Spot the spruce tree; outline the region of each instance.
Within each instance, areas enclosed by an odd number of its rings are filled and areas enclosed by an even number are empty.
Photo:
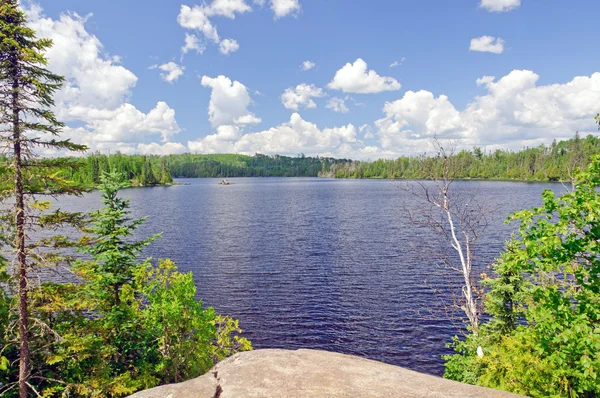
[[[92,225],[89,231],[94,237],[91,245],[83,248],[84,252],[89,255],[95,260],[92,264],[94,273],[103,276],[96,281],[99,301],[106,304],[104,310],[120,307],[121,303],[121,291],[123,286],[130,284],[134,278],[133,274],[138,262],[138,257],[144,248],[161,235],[155,235],[139,241],[132,240],[135,231],[145,222],[146,218],[134,219],[130,218],[129,201],[118,196],[119,190],[129,186],[124,176],[114,172],[103,174],[100,178],[99,190],[104,208],[92,214]]]
[[[15,274],[17,279],[19,347],[19,397],[24,398],[28,396],[30,369],[30,345],[29,290],[28,275],[35,262],[28,247],[28,231],[32,226],[32,211],[47,208],[49,202],[37,202],[35,198],[42,195],[75,194],[79,192],[79,188],[62,179],[60,171],[73,166],[75,161],[67,159],[44,159],[36,156],[36,149],[42,148],[59,151],[83,151],[85,147],[58,138],[63,124],[57,120],[52,110],[54,93],[60,88],[64,79],[48,70],[44,52],[52,45],[51,40],[37,38],[35,33],[27,24],[26,16],[19,8],[17,0],[2,0],[0,7],[0,123],[3,127],[0,134],[10,164],[6,164],[6,172],[1,186],[5,194],[12,191],[12,228],[16,265]],[[55,222],[62,214],[58,213]]]

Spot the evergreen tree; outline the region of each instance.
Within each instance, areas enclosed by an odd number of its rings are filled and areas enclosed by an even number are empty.
[[[93,266],[93,272],[101,277],[97,278],[97,290],[100,301],[106,303],[106,309],[115,308],[121,304],[121,291],[123,286],[131,283],[139,254],[147,246],[161,235],[157,235],[138,241],[132,241],[131,238],[138,227],[145,222],[145,218],[134,220],[129,217],[129,200],[118,197],[119,190],[128,186],[125,177],[115,172],[101,175],[99,188],[104,208],[92,214],[92,226],[89,231],[94,237],[93,243],[82,250],[94,259]]]
[[[156,185],[157,181],[153,171],[152,165],[148,158],[149,157],[144,156],[143,159],[142,180],[141,182],[143,186],[149,186]]]
[[[50,40],[37,38],[34,31],[28,27],[25,15],[19,8],[17,0],[3,0],[0,6],[0,123],[3,127],[1,138],[8,150],[10,164],[6,167],[2,189],[13,193],[12,223],[14,238],[13,242],[15,253],[18,297],[19,363],[19,397],[24,398],[28,396],[30,369],[30,351],[29,284],[28,279],[29,269],[34,259],[27,245],[27,232],[30,227],[31,209],[47,208],[47,202],[33,202],[33,208],[28,205],[32,195],[79,193],[79,188],[61,178],[60,170],[73,167],[73,160],[65,159],[52,160],[37,158],[35,150],[41,147],[48,149],[68,151],[81,151],[86,148],[58,138],[63,124],[57,120],[51,109],[53,102],[53,95],[61,86],[63,78],[47,70],[44,51],[52,45]]]

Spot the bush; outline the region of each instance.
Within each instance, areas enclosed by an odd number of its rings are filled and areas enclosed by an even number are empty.
[[[236,352],[253,348],[248,340],[240,336],[241,331],[236,320],[217,315],[213,309],[196,300],[196,287],[191,273],[181,274],[171,260],[139,261],[140,251],[156,237],[138,241],[132,238],[134,232],[143,221],[129,219],[129,203],[116,195],[122,185],[115,174],[102,177],[100,188],[105,208],[92,214],[92,225],[87,230],[88,234],[79,241],[81,251],[89,255],[90,259],[74,262],[72,270],[80,279],[78,283],[45,283],[31,293],[32,300],[31,313],[32,322],[31,335],[32,371],[29,384],[45,397],[64,396],[89,397],[119,397],[162,384],[182,381],[203,374],[221,359]],[[10,300],[0,289],[0,326],[2,349],[0,353],[0,394],[7,397],[16,396],[14,385],[17,375],[16,330],[12,326]]]
[[[543,206],[515,213],[511,218],[521,223],[518,235],[509,242],[506,250],[494,266],[496,277],[486,281],[490,289],[486,296],[486,308],[492,319],[481,328],[479,335],[468,336],[465,341],[454,341],[455,354],[446,358],[446,377],[457,380],[537,397],[555,396],[576,397],[593,397],[600,394],[600,250],[600,194],[596,188],[600,181],[600,158],[596,157],[585,171],[576,173],[573,191],[557,198],[551,190],[543,192]],[[477,347],[483,347],[483,356],[477,356]]]

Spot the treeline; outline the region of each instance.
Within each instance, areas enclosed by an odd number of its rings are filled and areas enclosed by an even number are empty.
[[[227,177],[316,177],[328,174],[334,165],[341,166],[351,162],[350,160],[318,157],[307,157],[301,154],[297,157],[274,155],[270,156],[259,154],[252,156],[229,154],[210,155],[194,154],[183,154],[181,155],[170,155],[165,157],[167,164],[172,175],[176,177],[197,178],[214,177],[218,178]]]
[[[115,171],[128,178],[132,186],[166,185],[173,182],[173,177],[184,178],[272,177],[324,177],[347,178],[424,179],[439,174],[443,161],[439,154],[426,153],[420,156],[404,156],[394,160],[356,161],[323,157],[307,157],[302,154],[296,157],[257,154],[253,156],[233,154],[184,154],[163,156],[129,155],[120,154],[106,155],[95,153],[83,159],[83,167],[67,173],[67,177],[78,183],[96,186],[103,172]],[[592,134],[582,139],[578,134],[572,139],[517,151],[501,150],[490,151],[477,147],[470,150],[463,150],[450,157],[450,177],[460,179],[497,179],[531,181],[555,181],[568,180],[575,169],[585,167],[593,155],[600,154],[600,139]]]
[[[82,162],[81,167],[65,170],[67,178],[79,184],[89,186],[96,186],[100,183],[101,177],[104,173],[114,172],[128,179],[131,186],[145,186],[164,185],[171,184],[173,180],[167,164],[167,160],[163,157],[157,156],[133,155],[125,155],[118,153],[110,155],[104,155],[96,153],[81,160]]]
[[[103,173],[116,172],[129,180],[131,186],[142,186],[167,185],[173,183],[173,177],[186,178],[266,177],[307,177],[330,176],[334,165],[341,165],[352,162],[346,159],[340,159],[316,157],[306,157],[301,154],[297,157],[291,157],[276,155],[270,156],[258,154],[254,156],[231,154],[188,154],[161,156],[153,155],[126,155],[118,153],[110,155],[95,153],[80,160],[82,167],[65,170],[66,177],[76,183],[88,186],[97,186]]]
[[[463,150],[452,156],[449,162],[451,177],[459,179],[503,179],[529,181],[551,181],[568,180],[575,169],[586,166],[593,155],[600,153],[600,139],[592,134],[582,139],[577,133],[573,139],[557,142],[556,140],[550,145],[542,145],[532,148],[526,148],[519,151],[498,150],[489,151],[476,147],[471,150]],[[438,174],[444,161],[439,154],[434,153],[416,157],[401,157],[394,160],[378,160],[371,162],[348,162],[341,164],[331,164],[329,174],[338,178],[382,178],[405,179],[423,179]]]

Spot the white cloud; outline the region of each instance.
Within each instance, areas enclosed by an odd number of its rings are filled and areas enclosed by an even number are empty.
[[[181,47],[181,51],[183,55],[191,51],[195,51],[201,55],[205,50],[205,46],[201,43],[199,38],[193,34],[185,33],[185,41],[184,46]]]
[[[74,105],[69,110],[71,120],[83,121],[87,130],[93,133],[95,141],[117,142],[115,141],[134,142],[149,133],[159,135],[164,143],[180,131],[175,118],[175,111],[162,101],[157,103],[156,107],[146,114],[140,111],[129,103],[121,104],[117,109],[98,109]]]
[[[548,142],[554,138],[561,139],[570,137],[575,131],[594,131],[593,117],[597,111],[597,105],[600,101],[600,72],[589,76],[580,76],[567,83],[542,86],[536,86],[539,76],[533,72],[525,70],[515,70],[498,80],[487,75],[477,80],[477,84],[486,88],[487,95],[478,96],[462,111],[457,110],[446,95],[436,97],[428,91],[408,92],[399,100],[386,103],[384,109],[386,117],[375,122],[379,132],[382,149],[395,149],[408,142],[427,139],[435,135],[442,138],[463,138],[465,145],[490,145],[515,147],[526,142]]]
[[[215,0],[209,5],[204,4],[191,7],[186,5],[182,5],[179,12],[177,20],[180,26],[187,29],[195,30],[203,34],[205,38],[219,45],[220,52],[226,55],[239,50],[239,44],[234,39],[227,39],[221,40],[216,28],[210,18],[214,16],[221,16],[235,20],[236,14],[242,14],[251,11],[251,7],[247,4],[245,0]],[[186,43],[182,50],[184,54],[191,49],[201,48],[196,37],[196,39],[186,36]],[[197,50],[200,54],[202,52]]]
[[[240,14],[251,11],[251,7],[246,4],[245,0],[214,0],[210,6],[211,7],[205,7],[206,11],[209,16],[217,15],[226,17],[231,19],[235,19],[235,14],[238,13]]]
[[[402,57],[400,61],[394,61],[391,65],[390,63],[390,68],[395,68],[399,66],[403,65],[406,59],[406,57]]]
[[[375,122],[376,127],[380,130],[381,147],[388,149],[396,147],[401,140],[420,139],[428,139],[434,136],[445,137],[450,136],[456,139],[460,134],[461,121],[459,113],[450,102],[447,96],[442,95],[437,98],[430,92],[424,90],[417,92],[407,91],[401,100],[385,103],[384,110],[386,117]]]
[[[494,81],[495,80],[495,76],[484,76],[480,78],[479,77],[476,81],[476,84],[479,86],[486,85]]]
[[[480,7],[484,8],[491,12],[506,12],[514,9],[520,6],[522,0],[481,0]]]
[[[500,38],[496,38],[491,36],[482,36],[477,38],[473,38],[470,43],[470,51],[487,52],[498,54],[503,53],[504,49],[504,40]]]
[[[185,67],[179,65],[174,62],[169,62],[161,65],[153,65],[148,69],[158,69],[164,72],[160,74],[160,75],[163,80],[167,82],[171,83],[179,79],[184,73]]]
[[[314,68],[316,65],[317,64],[309,60],[307,60],[302,63],[300,67],[303,71],[307,71]]]
[[[325,95],[322,89],[315,86],[303,83],[293,88],[288,88],[281,96],[281,100],[285,108],[294,110],[298,110],[300,107],[313,108],[317,107],[316,103],[311,99],[321,97]]]
[[[345,103],[345,99],[337,97],[332,97],[328,102],[326,106],[326,108],[331,109],[336,112],[345,113],[347,113],[349,110]]]
[[[235,52],[239,49],[239,45],[237,41],[232,39],[225,39],[220,42],[219,49],[220,52],[225,55]]]
[[[314,124],[304,120],[297,112],[290,116],[290,121],[264,131],[242,135],[238,137],[230,136],[231,140],[223,140],[225,135],[220,132],[195,141],[188,142],[188,147],[192,152],[209,153],[282,154],[295,155],[299,153],[304,153],[308,155],[317,155],[331,153],[353,153],[361,145],[356,136],[356,129],[351,123],[345,126],[320,129]]]
[[[182,5],[177,20],[180,25],[185,28],[197,30],[203,34],[208,39],[216,43],[219,43],[220,39],[216,29],[209,19],[206,11],[206,7],[202,6],[195,6],[192,8],[186,5]]]
[[[363,124],[359,129],[359,133],[363,135],[364,139],[371,139],[375,138],[375,135],[371,126],[367,124]]]
[[[74,13],[68,15],[64,14],[57,20],[46,18],[40,13],[38,19],[29,18],[30,26],[35,29],[39,37],[47,37],[53,39],[53,45],[46,54],[53,72],[68,77],[60,93],[55,98],[57,102],[66,101],[98,107],[113,107],[117,106],[128,98],[131,90],[137,82],[137,77],[130,71],[124,67],[114,62],[114,58],[105,54],[101,43],[97,37],[88,33],[84,27],[89,17],[82,17]]]
[[[333,79],[327,87],[331,89],[341,90],[350,93],[377,93],[385,91],[393,91],[401,89],[401,85],[396,79],[389,77],[384,77],[380,76],[373,70],[368,70],[366,62],[359,58],[352,64],[348,63],[337,71]]]
[[[241,135],[241,131],[240,127],[232,125],[222,125],[217,128],[217,138],[221,141],[231,141],[239,139]]]
[[[143,144],[138,144],[136,152],[147,155],[159,155],[178,154],[185,153],[188,151],[186,146],[180,143],[171,142],[167,142],[161,145],[157,143]]]
[[[248,114],[241,116],[234,119],[233,121],[235,125],[241,125],[256,124],[261,123],[261,119],[252,114]]]
[[[284,17],[288,15],[296,15],[301,9],[301,7],[298,0],[270,0],[271,5],[271,9],[273,10],[276,19]]]
[[[201,84],[212,89],[209,105],[209,119],[213,126],[254,123],[259,123],[260,119],[255,117],[247,108],[252,102],[246,87],[241,83],[237,81],[232,81],[226,77],[221,75],[215,78],[203,76],[201,80]]]
[[[89,17],[82,17],[74,13],[61,15],[57,20],[44,16],[41,8],[34,5],[27,9],[30,25],[37,33],[38,37],[46,37],[53,40],[53,47],[46,51],[50,70],[67,78],[63,87],[55,96],[57,117],[65,122],[81,124],[76,128],[66,128],[64,132],[65,137],[86,144],[93,150],[101,148],[131,148],[130,143],[147,141],[149,137],[159,136],[164,143],[180,131],[175,118],[175,111],[164,102],[159,101],[155,108],[145,114],[127,102],[138,78],[129,70],[119,64],[119,57],[106,54],[99,39],[87,31],[85,25]]]

